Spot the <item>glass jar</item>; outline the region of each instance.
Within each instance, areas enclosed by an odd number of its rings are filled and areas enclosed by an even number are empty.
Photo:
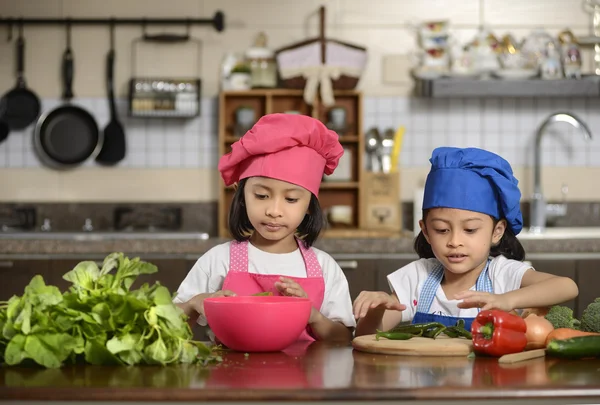
[[[261,47],[252,47],[246,53],[246,58],[251,70],[251,84],[252,88],[275,88],[277,85],[277,66],[273,51],[267,48]]]

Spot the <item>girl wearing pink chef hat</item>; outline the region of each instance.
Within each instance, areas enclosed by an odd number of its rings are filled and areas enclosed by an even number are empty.
[[[350,341],[355,323],[347,281],[341,269],[330,255],[312,246],[321,231],[324,221],[318,198],[319,187],[323,176],[333,173],[343,152],[338,136],[319,121],[308,116],[289,114],[270,114],[263,117],[238,141],[232,145],[232,151],[221,158],[218,167],[225,185],[237,185],[230,209],[228,227],[235,240],[214,247],[200,258],[179,287],[175,301],[187,315],[206,326],[203,306],[204,298],[220,296],[247,295],[265,292],[281,295],[310,298],[313,307],[306,330],[301,336],[301,340]]]

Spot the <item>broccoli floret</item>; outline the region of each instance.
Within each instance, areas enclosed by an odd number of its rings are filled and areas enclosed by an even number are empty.
[[[593,302],[589,304],[582,314],[581,319],[581,330],[588,332],[596,332],[600,333],[600,298],[596,298]]]
[[[564,306],[556,305],[551,307],[545,317],[553,326],[556,329],[561,328],[565,328],[578,329],[580,325],[580,321],[573,317],[573,310]]]

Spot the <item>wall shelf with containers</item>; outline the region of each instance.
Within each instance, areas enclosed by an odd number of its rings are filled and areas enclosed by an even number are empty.
[[[285,89],[254,89],[241,91],[222,91],[219,97],[219,152],[220,156],[230,151],[232,146],[261,116],[271,113],[297,113],[311,116],[320,120],[340,135],[340,141],[344,148],[345,152],[334,174],[326,177],[321,185],[319,199],[324,212],[328,216],[329,228],[322,234],[326,237],[348,237],[360,235],[362,222],[360,200],[363,160],[364,143],[362,116],[362,93],[354,90],[342,91],[334,91],[335,105],[331,107],[325,107],[318,98],[311,106],[303,100],[303,90]],[[233,187],[226,187],[219,179],[219,237],[230,237],[227,227],[227,219],[233,194]]]

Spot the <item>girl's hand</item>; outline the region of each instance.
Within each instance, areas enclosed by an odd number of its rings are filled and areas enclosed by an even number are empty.
[[[308,298],[308,296],[301,286],[298,283],[291,279],[286,277],[280,277],[280,281],[275,282],[275,286],[282,295],[296,297],[304,298]]]
[[[188,301],[188,305],[201,316],[204,316],[204,300],[207,298],[227,296],[236,296],[236,294],[229,290],[219,290],[214,293],[210,294],[199,294],[193,297]]]
[[[460,308],[481,308],[481,310],[486,310],[497,309],[509,312],[514,309],[503,294],[494,294],[478,291],[468,290],[456,294],[455,299],[463,300],[457,306]]]
[[[362,291],[353,303],[353,310],[355,319],[364,318],[371,309],[377,308],[382,309],[402,311],[406,309],[406,306],[400,303],[398,299],[393,295],[384,292]]]

